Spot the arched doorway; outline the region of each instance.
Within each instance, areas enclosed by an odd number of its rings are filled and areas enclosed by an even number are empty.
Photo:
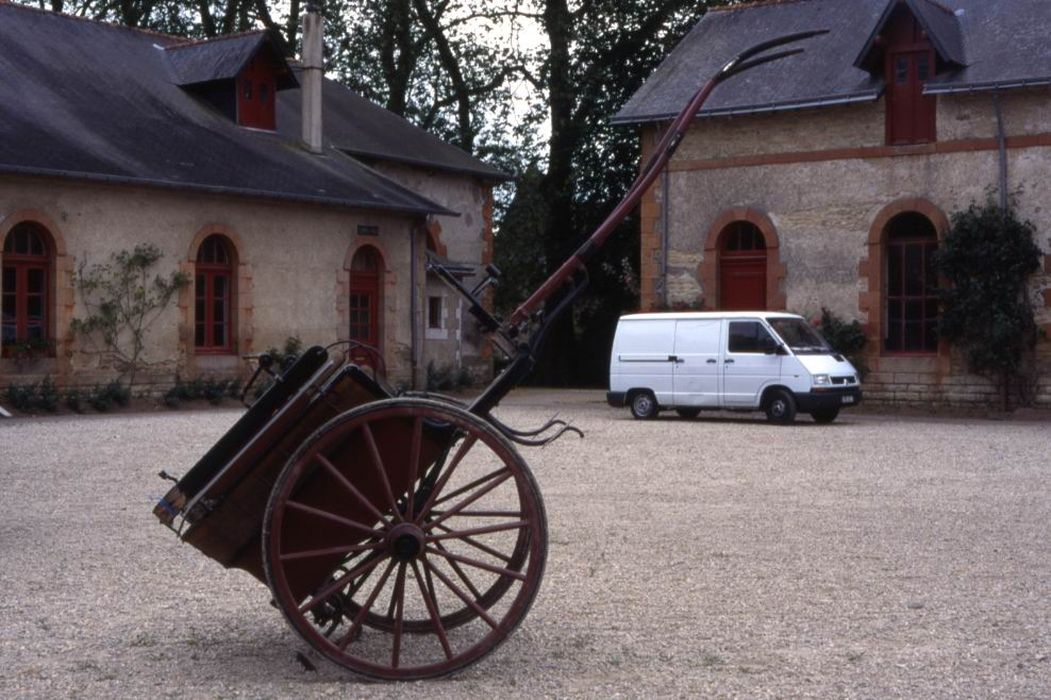
[[[756,225],[747,221],[734,221],[727,225],[719,236],[719,308],[726,310],[765,310],[767,303],[767,251],[764,236]]]
[[[381,361],[380,350],[380,339],[381,327],[380,320],[382,271],[383,267],[381,254],[372,246],[363,246],[356,251],[351,263],[349,293],[349,338],[355,344],[351,349],[351,360],[355,363],[374,367]]]

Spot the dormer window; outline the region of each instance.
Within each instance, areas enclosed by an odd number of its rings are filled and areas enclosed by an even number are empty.
[[[882,76],[885,86],[886,120],[886,144],[891,145],[930,143],[936,141],[936,97],[922,93],[927,83],[944,81],[945,76],[967,65],[959,20],[953,11],[931,0],[897,0],[889,2],[853,65],[877,76]]]
[[[264,53],[258,53],[238,75],[237,81],[238,85],[237,121],[239,125],[249,127],[270,130],[275,130],[276,124],[274,101],[269,98],[276,86],[276,76],[270,61]]]

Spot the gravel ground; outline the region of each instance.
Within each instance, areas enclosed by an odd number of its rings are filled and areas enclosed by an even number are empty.
[[[845,413],[833,426],[774,427],[747,415],[634,422],[626,411],[607,408],[600,393],[520,390],[498,412],[511,425],[537,425],[556,411],[585,430],[587,439],[566,438],[546,448],[524,450],[544,493],[551,530],[547,571],[537,602],[517,632],[495,653],[451,679],[409,684],[369,684],[344,673],[308,649],[270,605],[268,590],[244,572],[224,570],[160,526],[149,511],[167,485],[155,476],[160,468],[181,473],[238,417],[235,410],[0,420],[0,697],[326,697],[636,697],[647,696],[844,697],[1051,697],[1051,503],[1048,422],[969,421]],[[301,650],[318,668],[307,672],[294,657]]]

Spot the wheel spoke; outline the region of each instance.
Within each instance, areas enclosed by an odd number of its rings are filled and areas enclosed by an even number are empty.
[[[375,469],[378,473],[386,495],[391,512],[395,520],[401,523],[403,519],[398,509],[392,491],[390,482],[372,431],[368,423],[363,423],[361,429]]]
[[[423,560],[425,568],[435,576],[488,624],[494,629],[498,628],[498,623],[478,604],[476,599],[469,596],[458,587],[424,556]]]
[[[360,630],[361,625],[365,617],[370,610],[380,592],[384,586],[395,566],[395,561],[391,559],[379,581],[377,582],[369,596],[356,615],[350,628],[336,643],[338,647],[342,650],[353,640]]]
[[[515,529],[520,529],[529,525],[530,522],[523,520],[513,522],[474,528],[463,530],[454,530],[444,526],[438,526],[447,534],[435,535],[429,535],[425,538],[428,542],[445,539],[456,538],[462,538],[473,535],[493,533]]]
[[[469,433],[465,438],[453,459],[446,468],[436,483],[424,504],[417,515],[416,520],[417,525],[433,506],[436,499],[449,480],[456,468],[467,453],[473,446],[478,438],[474,435]]]
[[[364,532],[374,537],[378,537],[382,531],[375,528],[356,521],[351,520],[327,511],[322,510],[296,501],[288,500],[286,504],[288,508],[313,515],[345,526],[350,528]]]
[[[395,624],[394,624],[392,648],[392,659],[391,664],[392,668],[398,668],[400,660],[400,656],[404,613],[404,593],[406,569],[407,566],[405,562],[400,562],[392,598],[395,604],[394,615]]]
[[[442,516],[447,513],[451,514],[455,514],[460,517],[503,517],[520,518],[523,514],[519,511],[495,511],[497,510],[465,511],[453,512],[441,510],[432,510],[430,515],[437,516]]]
[[[439,516],[425,525],[423,529],[429,529],[448,518],[458,513],[472,503],[473,503],[499,486],[512,476],[511,470],[504,468],[502,477],[492,480],[489,484],[475,492],[470,496],[444,512]]]
[[[482,598],[482,593],[476,588],[471,580],[466,574],[458,563],[451,559],[446,560],[449,565],[467,587],[470,592],[478,599]],[[441,542],[435,542],[435,547],[442,552],[448,553],[448,551]]]
[[[481,569],[520,580],[525,580],[526,575],[518,571],[514,571],[506,568],[495,566],[479,560],[452,553],[447,550],[441,550],[431,547],[425,547],[425,551],[437,554],[446,558]]]
[[[383,559],[381,555],[368,560],[327,585],[312,596],[310,600],[299,606],[299,612],[306,613],[327,599],[344,587],[352,584],[353,580],[363,574],[369,575]]]
[[[422,437],[423,421],[421,416],[416,416],[413,424],[412,439],[412,444],[410,452],[409,469],[407,484],[406,514],[404,519],[409,522],[414,521],[414,512],[415,486],[418,476]]]
[[[477,479],[469,484],[465,485],[435,501],[433,505],[437,506],[473,489],[490,480],[496,478],[507,471],[506,467],[497,470]]]
[[[316,456],[317,461],[360,503],[380,522],[385,522],[386,518],[382,512],[368,499],[323,455],[319,453]]]
[[[468,536],[463,536],[463,531],[454,531],[443,525],[438,525],[437,528],[448,533],[455,533],[448,536],[451,537],[456,537],[468,544],[507,563],[511,563],[511,557]],[[427,541],[437,542],[438,537],[430,537]]]
[[[341,554],[346,554],[375,549],[381,546],[382,542],[371,543],[333,547],[280,554],[280,560],[286,561],[318,557]]]
[[[453,656],[452,650],[445,630],[441,622],[439,613],[434,602],[426,592],[424,583],[421,577],[416,561],[412,561],[411,566],[420,592],[432,621],[435,630],[447,659],[451,660]]]

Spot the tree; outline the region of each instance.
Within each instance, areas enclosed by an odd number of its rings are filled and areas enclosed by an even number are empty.
[[[992,379],[1001,391],[1003,410],[1009,409],[1012,384],[1024,401],[1025,367],[1036,342],[1038,331],[1028,293],[1028,280],[1040,267],[1041,251],[1034,241],[1035,229],[1031,222],[1018,220],[1011,208],[1005,211],[990,196],[983,206],[973,202],[966,211],[953,213],[950,230],[936,255],[936,267],[948,285],[940,292],[944,306],[939,323],[940,334],[954,344],[964,355],[969,371]]]

